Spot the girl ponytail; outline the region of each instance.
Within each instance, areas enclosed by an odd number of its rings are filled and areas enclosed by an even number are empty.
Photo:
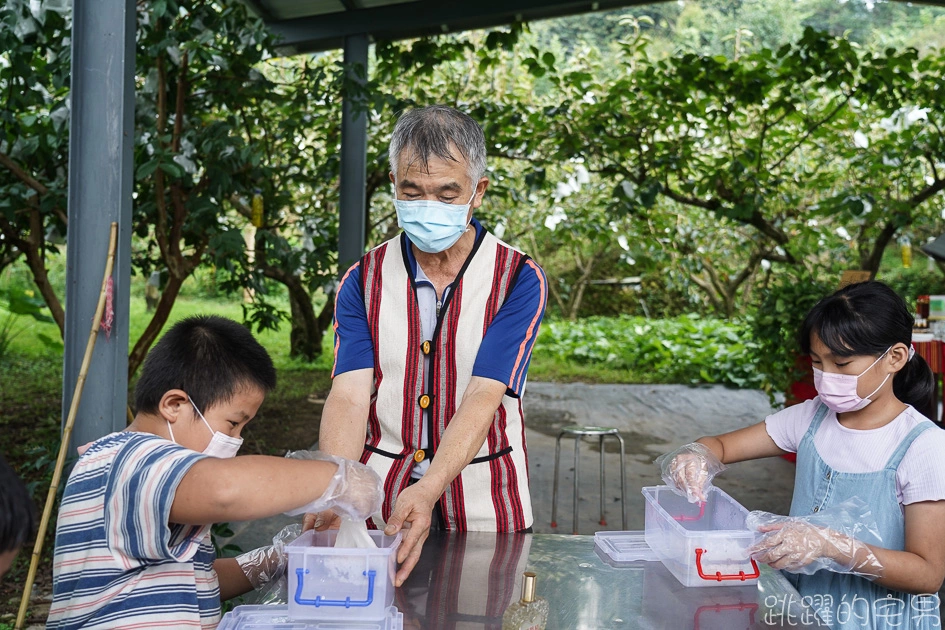
[[[916,353],[895,376],[893,382],[893,390],[896,397],[902,402],[910,405],[929,419],[936,420],[937,412],[933,403],[935,387],[933,373],[924,359]]]

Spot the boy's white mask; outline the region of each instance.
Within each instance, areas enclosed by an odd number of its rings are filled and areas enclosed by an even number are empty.
[[[212,433],[212,437],[210,442],[205,448],[202,453],[212,457],[223,458],[230,458],[235,457],[243,442],[243,438],[236,438],[214,430],[195,404],[191,398],[190,400],[191,404],[198,415]],[[171,439],[176,443],[173,433],[171,423],[168,423]]]

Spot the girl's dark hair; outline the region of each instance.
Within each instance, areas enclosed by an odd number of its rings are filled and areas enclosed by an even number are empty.
[[[870,355],[878,357],[895,344],[902,343],[911,348],[914,319],[901,297],[885,284],[875,281],[849,285],[820,300],[808,314],[800,330],[799,344],[805,355],[811,352],[811,335],[815,333],[833,354],[842,357]],[[933,413],[934,378],[931,370],[923,358],[916,353],[894,377],[893,390],[897,398],[930,418]]]
[[[227,402],[245,386],[256,386],[266,394],[276,386],[276,374],[271,358],[246,327],[232,320],[217,316],[193,316],[176,323],[158,342],[148,354],[135,389],[136,412],[156,413],[161,399],[166,392],[172,389],[180,389],[186,392],[202,412],[220,403]]]

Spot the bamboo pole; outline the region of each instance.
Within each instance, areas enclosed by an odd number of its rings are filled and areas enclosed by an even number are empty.
[[[94,347],[100,327],[105,306],[108,281],[112,274],[117,243],[118,223],[112,222],[110,230],[110,238],[104,276],[97,306],[93,319],[91,331],[77,380],[63,432],[62,439],[57,460],[32,554],[30,566],[15,625],[15,630],[21,630],[24,624],[32,588],[40,560],[45,536],[64,466],[70,439],[85,382],[91,361]]]

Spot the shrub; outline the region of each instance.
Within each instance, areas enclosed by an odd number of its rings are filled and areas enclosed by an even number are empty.
[[[752,338],[750,326],[745,323],[689,315],[670,319],[649,319],[625,316],[614,318],[593,317],[575,321],[548,321],[543,326],[536,353],[586,365],[600,364],[609,368],[634,370],[651,374],[654,382],[673,383],[717,383],[746,388],[760,387],[763,382],[758,370],[758,345]]]

